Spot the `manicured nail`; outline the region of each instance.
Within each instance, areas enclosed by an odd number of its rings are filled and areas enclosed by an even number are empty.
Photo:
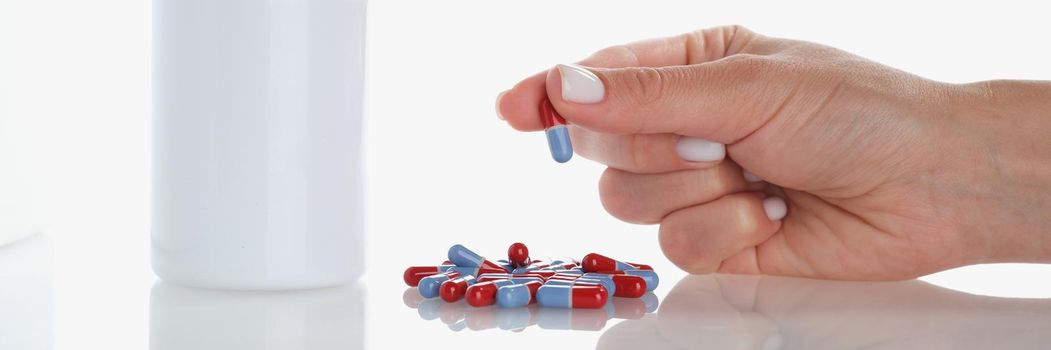
[[[772,196],[763,200],[763,207],[766,214],[770,220],[775,221],[781,220],[787,213],[787,204],[781,197]]]
[[[506,90],[500,93],[499,93],[496,99],[496,113],[497,117],[501,120],[506,121],[506,119],[500,112],[500,103],[502,98],[507,94],[509,90]]]
[[[714,161],[718,161],[724,158],[726,153],[724,144],[719,143],[700,138],[683,136],[679,138],[677,145],[677,152],[682,159],[695,162]]]
[[[586,104],[595,103],[602,101],[605,95],[605,91],[603,83],[594,73],[583,67],[571,64],[559,64],[557,67],[560,73],[562,82],[562,98],[567,101]]]
[[[743,176],[746,181],[752,183],[764,181],[761,178],[746,170],[743,170]]]

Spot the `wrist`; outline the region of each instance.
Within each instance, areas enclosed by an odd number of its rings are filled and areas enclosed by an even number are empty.
[[[961,233],[976,237],[982,246],[973,248],[982,251],[977,262],[1051,262],[1051,82],[1013,81],[990,81],[958,86],[962,91],[962,99],[956,100],[951,113],[958,121],[955,125],[959,143],[965,145],[965,152],[959,152],[958,171],[967,172],[957,177],[967,180],[959,184],[959,192],[969,194],[961,196],[958,215]]]

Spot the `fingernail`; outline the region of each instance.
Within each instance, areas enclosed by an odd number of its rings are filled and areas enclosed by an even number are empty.
[[[604,97],[605,91],[603,83],[595,74],[583,67],[571,64],[559,64],[557,67],[560,73],[562,82],[562,98],[567,101],[586,104],[595,103],[602,101]]]
[[[761,178],[746,170],[743,170],[743,176],[746,181],[751,183],[764,181]]]
[[[775,221],[781,220],[787,213],[787,204],[781,197],[772,196],[763,200],[763,207],[766,214],[770,220]]]
[[[496,113],[497,117],[501,120],[506,121],[506,118],[501,114],[500,109],[500,105],[501,99],[509,92],[506,90],[500,93],[499,93],[496,99]]]
[[[719,143],[700,138],[683,136],[679,138],[677,145],[677,152],[682,159],[695,162],[710,161],[718,161],[723,159],[726,153],[724,144]]]

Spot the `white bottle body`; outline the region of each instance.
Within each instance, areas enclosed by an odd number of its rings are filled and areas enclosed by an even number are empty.
[[[178,284],[209,288],[266,290],[323,287],[355,281],[363,270],[363,196],[361,152],[365,0],[155,0],[152,214],[152,261],[154,271],[163,279]]]

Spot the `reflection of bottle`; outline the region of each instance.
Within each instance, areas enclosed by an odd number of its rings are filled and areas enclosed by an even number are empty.
[[[364,348],[364,294],[360,285],[355,284],[331,288],[291,291],[229,291],[186,288],[159,281],[152,289],[150,300],[150,350],[299,349],[333,349],[348,350]]]
[[[157,0],[155,6],[152,238],[154,271],[165,280],[185,285],[230,289],[293,289],[333,285],[355,280],[362,271],[362,191],[360,162],[365,0]]]
[[[42,115],[31,114],[21,108],[23,100],[30,97],[18,85],[18,64],[8,64],[8,60],[18,59],[18,50],[9,48],[3,34],[7,25],[4,16],[0,16],[0,52],[6,52],[0,55],[0,99],[0,246],[13,242],[42,230],[46,220],[45,213],[47,202],[45,196],[48,185],[45,180],[49,174],[42,173],[41,159],[45,157],[38,144],[42,143]],[[0,13],[4,10],[0,5]],[[15,59],[10,57],[13,52]]]

